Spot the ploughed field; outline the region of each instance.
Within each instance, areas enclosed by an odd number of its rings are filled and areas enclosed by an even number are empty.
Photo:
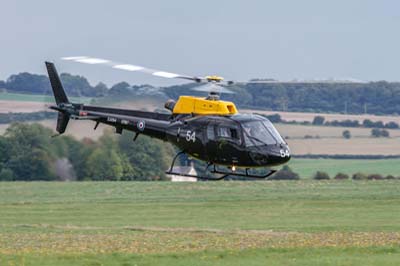
[[[150,182],[59,183],[33,182],[0,183],[0,265],[313,265],[398,265],[400,258],[400,180],[370,181],[317,181],[305,180],[282,182],[210,182],[188,183]]]

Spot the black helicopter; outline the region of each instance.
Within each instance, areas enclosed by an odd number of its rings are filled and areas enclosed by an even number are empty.
[[[110,65],[114,68],[132,71],[141,71],[160,77],[185,79],[204,84],[196,89],[211,92],[207,98],[187,96],[180,96],[177,102],[170,100],[164,105],[172,114],[166,114],[151,112],[86,105],[69,101],[55,67],[53,63],[45,62],[53,92],[55,97],[56,105],[48,107],[59,112],[56,129],[59,134],[64,134],[70,119],[83,120],[91,120],[95,122],[94,130],[102,123],[115,127],[116,133],[121,134],[124,129],[135,132],[134,141],[141,134],[170,142],[181,150],[175,157],[167,174],[187,176],[202,179],[221,180],[230,176],[236,176],[248,178],[267,178],[276,171],[268,168],[286,163],[290,160],[291,156],[288,145],[278,132],[274,126],[267,118],[252,114],[239,114],[233,103],[219,100],[219,94],[232,92],[226,88],[235,83],[232,81],[224,82],[220,76],[190,77],[162,71],[153,70],[133,65],[114,63],[108,60],[88,57],[69,57],[63,59],[76,61],[81,63]],[[196,159],[207,162],[204,176],[186,174],[174,172],[174,165],[177,158],[182,154],[186,154]],[[253,173],[252,168],[263,168],[267,170],[261,174]]]

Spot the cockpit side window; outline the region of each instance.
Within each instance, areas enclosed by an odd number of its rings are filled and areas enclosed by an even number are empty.
[[[231,140],[240,144],[241,142],[241,140],[239,132],[238,127],[229,125],[222,125],[217,127],[217,137],[220,139],[226,139]]]
[[[231,138],[230,132],[228,127],[224,127],[222,126],[218,128],[218,137],[229,138]]]
[[[230,133],[232,138],[235,139],[239,139],[238,133],[237,130],[238,129],[230,128]]]
[[[213,126],[213,124],[209,124],[207,127],[207,138],[210,140],[215,140],[214,124]]]

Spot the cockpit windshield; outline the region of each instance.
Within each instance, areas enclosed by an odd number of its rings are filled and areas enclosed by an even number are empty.
[[[285,143],[281,136],[269,120],[258,120],[252,121],[242,123],[243,130],[246,146],[256,146],[269,145],[273,145],[281,143]]]
[[[284,139],[281,136],[277,130],[274,126],[269,120],[266,119],[262,121],[263,123],[272,134],[279,144],[284,143],[285,143]]]

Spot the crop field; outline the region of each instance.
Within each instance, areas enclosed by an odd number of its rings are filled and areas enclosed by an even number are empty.
[[[51,95],[26,94],[18,93],[13,93],[1,92],[0,95],[0,100],[9,101],[30,102],[50,103],[54,103],[54,97]],[[74,102],[89,103],[92,99],[93,98],[83,97],[69,97],[70,100]]]
[[[43,111],[47,109],[46,104],[42,102],[24,102],[18,101],[4,100],[0,100],[0,113],[8,113],[12,112],[17,113],[25,113]]]
[[[288,137],[287,141],[291,148],[292,153],[297,155],[312,154],[325,154],[332,155],[336,154],[355,155],[400,155],[400,130],[388,130],[391,138],[374,138],[370,137],[371,133],[371,129],[367,128],[353,128],[339,127],[317,126],[289,125],[287,124],[275,124],[282,136]],[[351,139],[346,139],[342,137],[342,132],[346,129],[350,131],[352,136]],[[311,136],[313,138],[303,138],[307,135]]]
[[[54,103],[54,97],[49,95],[42,95],[22,94],[12,93],[0,92],[0,113],[4,113],[15,112],[15,113],[22,112],[33,112],[42,111],[47,109],[47,105]],[[76,102],[86,103],[87,104],[91,102],[92,98],[82,97],[69,97],[71,101]]]
[[[400,181],[339,181],[319,182],[309,180],[286,182],[211,182],[189,183],[153,182],[55,183],[37,182],[27,183],[0,183],[0,265],[397,265],[400,260]]]
[[[281,118],[287,121],[294,121],[301,122],[305,121],[312,122],[315,116],[323,116],[326,121],[331,121],[336,120],[340,121],[347,120],[357,120],[361,123],[366,119],[373,121],[381,121],[385,123],[393,121],[394,122],[400,123],[400,115],[393,116],[383,115],[382,116],[367,114],[358,115],[350,114],[324,113],[318,113],[296,112],[285,112],[271,111],[253,110],[245,109],[241,112],[248,113],[256,113],[263,114],[267,115],[280,114]]]
[[[320,139],[288,139],[287,141],[293,154],[301,155],[314,154],[321,154],[334,155],[338,154],[351,155],[400,155],[400,138],[354,138],[349,140],[342,138],[322,138]]]
[[[371,128],[359,128],[345,127],[325,126],[303,125],[284,124],[276,123],[275,125],[279,131],[283,136],[287,136],[291,139],[303,139],[307,135],[314,137],[325,138],[336,138],[343,139],[342,134],[344,130],[349,130],[351,134],[352,138],[358,139],[361,138],[370,138],[371,134]],[[387,129],[387,130],[392,138],[400,138],[400,129]]]

